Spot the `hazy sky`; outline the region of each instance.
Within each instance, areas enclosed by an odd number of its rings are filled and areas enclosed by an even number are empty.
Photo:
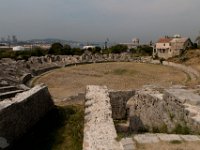
[[[37,38],[59,38],[67,40],[86,41],[103,41],[108,37],[110,41],[119,42],[126,42],[131,41],[132,38],[137,37],[144,42],[152,40],[154,41],[161,36],[168,35],[180,34],[183,36],[188,36],[192,38],[192,40],[197,36],[200,30],[200,0],[0,0],[0,37],[14,34],[21,40]]]

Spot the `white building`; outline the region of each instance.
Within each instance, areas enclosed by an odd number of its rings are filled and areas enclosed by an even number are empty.
[[[132,42],[128,43],[121,43],[119,44],[125,45],[129,48],[127,49],[138,48],[136,47],[140,46],[139,38],[134,38],[133,37]]]
[[[13,51],[24,51],[25,49],[25,47],[21,46],[15,46],[14,48],[13,46]]]
[[[86,50],[91,49],[95,49],[97,47],[95,46],[89,45],[87,46],[83,46],[83,49]]]

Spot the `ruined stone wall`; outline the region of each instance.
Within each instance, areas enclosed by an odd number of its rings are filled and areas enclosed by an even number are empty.
[[[0,103],[0,148],[4,148],[8,146],[18,139],[24,134],[43,117],[50,110],[54,107],[54,103],[53,102],[46,86],[42,85],[37,85],[39,86],[36,86],[30,90],[19,94],[17,96],[10,100],[5,100],[1,102]]]
[[[117,135],[112,117],[112,112],[109,95],[108,90],[106,86],[87,86],[86,91],[85,104],[84,133],[83,146],[83,150],[97,150],[97,149],[101,150],[105,149],[106,150],[122,150],[123,148],[121,143],[116,140]]]

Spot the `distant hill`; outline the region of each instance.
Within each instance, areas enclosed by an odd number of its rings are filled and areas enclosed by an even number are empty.
[[[68,44],[72,47],[79,47],[81,48],[86,45],[93,45],[102,47],[104,46],[104,42],[81,42],[79,41],[65,40],[53,38],[47,38],[45,39],[33,39],[25,41],[25,42],[29,43],[33,43],[34,45],[34,43],[39,44],[52,44],[58,42],[64,45],[64,44]]]

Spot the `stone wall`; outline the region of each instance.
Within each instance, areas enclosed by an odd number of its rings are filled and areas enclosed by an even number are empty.
[[[118,61],[124,62],[128,62],[132,61],[139,62],[149,62],[151,59],[151,57],[143,57],[139,58],[133,57],[128,53],[124,53],[122,54],[93,54],[95,55],[89,54],[84,54],[80,56],[62,55],[55,56],[53,55],[49,55],[38,57],[34,57],[34,56],[29,58],[28,61],[22,60],[18,60],[18,61],[8,58],[6,58],[0,59],[0,69],[5,71],[0,74],[0,83],[8,82],[8,84],[13,85],[19,84],[22,80],[23,75],[30,73],[35,76],[43,73],[47,71],[61,67],[64,67],[72,65],[90,63],[112,62],[120,62]]]
[[[46,86],[42,85],[38,85],[28,91],[18,94],[17,96],[10,100],[5,100],[1,102],[0,103],[0,148],[4,148],[8,146],[25,134],[34,125],[50,110],[54,107],[54,104],[52,100],[48,90]]]
[[[86,90],[85,107],[85,116],[84,121],[85,119],[84,128],[84,135],[83,146],[83,150],[97,150],[97,149],[101,150],[105,149],[106,150],[122,150],[123,148],[121,143],[116,140],[117,135],[112,117],[112,112],[109,95],[108,90],[106,86],[87,86]]]

